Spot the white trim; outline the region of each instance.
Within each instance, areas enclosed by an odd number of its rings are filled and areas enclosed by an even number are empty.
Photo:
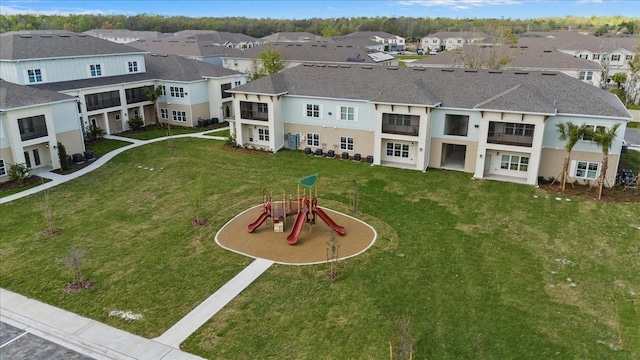
[[[105,69],[103,64],[101,63],[96,63],[94,64],[89,64],[87,65],[88,73],[88,77],[91,78],[97,78],[105,76]],[[97,67],[99,67],[99,74],[97,74],[97,72],[98,68],[94,68],[96,69],[96,76],[92,75],[92,70],[91,68],[92,66]]]
[[[0,177],[9,175],[6,167],[6,163],[4,160],[4,158],[0,158]]]

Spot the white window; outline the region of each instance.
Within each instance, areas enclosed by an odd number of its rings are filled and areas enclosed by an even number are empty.
[[[128,64],[128,72],[131,73],[138,72],[138,65],[137,61],[129,61]]]
[[[258,129],[259,140],[262,141],[269,141],[269,130],[267,129]]]
[[[340,120],[351,121],[355,121],[355,108],[353,107],[347,106],[344,106],[340,107]]]
[[[28,82],[31,83],[38,83],[43,82],[43,78],[41,69],[29,69],[28,71],[27,69]]]
[[[353,137],[340,137],[340,149],[342,150],[353,151],[354,149],[354,141]]]
[[[620,55],[618,54],[613,54],[615,55],[611,55],[611,61],[619,61],[620,59]]]
[[[171,97],[177,97],[184,98],[185,95],[183,87],[172,87],[174,86],[170,87],[170,93]]]
[[[593,54],[593,60],[599,60],[600,58],[600,54]]]
[[[165,108],[160,108],[160,118],[163,119],[168,119],[169,117],[168,110]]]
[[[583,179],[596,179],[598,175],[599,164],[595,162],[577,161],[576,166],[575,177]]]
[[[581,71],[579,75],[579,79],[584,81],[588,81],[592,80],[593,72],[591,71]]]
[[[320,118],[320,105],[316,104],[306,104],[306,108],[305,113],[306,117]]]
[[[527,157],[515,155],[502,155],[501,160],[501,169],[510,170],[522,171],[526,172],[528,169],[529,158]]]
[[[633,59],[633,55],[625,55],[625,60],[631,60]]]
[[[595,132],[606,131],[606,127],[605,126],[587,125],[587,128],[592,131]],[[583,134],[581,140],[588,141],[593,141],[593,139],[591,135],[587,133],[588,134]]]
[[[407,144],[395,143],[387,143],[386,154],[389,156],[405,158],[409,158],[409,145]]]
[[[531,124],[506,123],[505,128],[505,134],[510,135],[523,136],[532,137],[534,132],[535,126]]]
[[[312,146],[320,146],[320,143],[319,134],[315,133],[307,133],[306,138],[307,145]]]
[[[160,85],[161,89],[161,94],[162,96],[166,96],[166,89],[164,85]]]
[[[98,77],[102,76],[102,68],[101,64],[93,64],[89,66],[90,68],[90,76],[93,77]]]
[[[7,175],[6,167],[5,164],[4,159],[0,159],[0,176],[4,176]]]
[[[240,86],[241,85],[241,81],[234,81],[234,87]]]
[[[173,119],[173,121],[184,122],[186,122],[186,112],[184,111],[174,111],[176,110],[172,111]]]

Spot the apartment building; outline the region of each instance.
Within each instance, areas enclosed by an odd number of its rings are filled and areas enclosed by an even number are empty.
[[[349,66],[303,64],[274,75],[256,80],[231,90],[236,117],[232,122],[232,131],[238,143],[275,152],[282,148],[297,149],[310,148],[314,154],[319,149],[325,154],[331,151],[339,157],[370,159],[372,164],[426,171],[429,167],[464,171],[476,178],[497,179],[535,185],[541,177],[556,177],[561,172],[565,151],[556,131],[556,124],[570,122],[598,127],[609,127],[620,123],[609,157],[610,163],[607,178],[614,179],[626,124],[632,117],[615,95],[560,73],[461,69],[380,67],[354,64]],[[574,148],[570,175],[577,180],[594,181],[599,173],[601,151],[593,141],[584,138]]]

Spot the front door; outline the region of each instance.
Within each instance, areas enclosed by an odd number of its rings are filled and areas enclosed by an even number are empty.
[[[492,158],[491,154],[486,154],[485,152],[484,172],[487,173],[489,173],[491,169],[491,162]]]
[[[31,164],[30,153],[28,151],[24,151],[25,163],[26,167],[30,169],[31,168]]]
[[[298,149],[298,145],[299,141],[298,138],[298,134],[290,134],[292,133],[288,134],[288,138],[289,146],[288,144],[289,149],[296,150]]]

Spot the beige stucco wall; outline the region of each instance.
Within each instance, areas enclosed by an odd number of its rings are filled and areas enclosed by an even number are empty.
[[[198,125],[198,118],[206,119],[210,119],[212,117],[210,113],[209,104],[207,103],[201,103],[199,104],[195,104],[191,106],[192,115],[190,121],[186,121],[191,125],[187,125],[193,127]]]
[[[451,139],[432,138],[431,142],[429,158],[429,167],[440,168],[442,161],[442,152],[443,144],[449,144],[466,145],[465,162],[463,172],[474,173],[476,164],[478,143],[474,141],[457,140]]]
[[[306,146],[306,133],[318,133],[320,136],[320,141],[323,151],[334,150],[338,157],[344,150],[340,150],[340,137],[345,136],[354,138],[354,151],[348,151],[351,157],[356,153],[360,153],[363,158],[374,153],[374,133],[369,131],[342,129],[326,128],[319,126],[314,126],[290,124],[285,124],[285,133],[301,133],[305,138],[298,147],[303,150]],[[313,151],[316,147],[311,146]],[[285,148],[289,145],[285,143]]]
[[[553,177],[557,178],[561,175],[564,159],[567,151],[544,148],[542,150],[540,166],[538,175],[547,178]],[[571,160],[582,161],[596,162],[600,164],[602,160],[602,153],[585,152],[573,151],[571,155]],[[614,185],[617,169],[617,165],[619,161],[619,155],[609,155],[609,163],[606,177],[610,185]],[[569,176],[574,176],[570,172]]]
[[[83,136],[80,130],[73,131],[58,133],[56,136],[58,142],[62,143],[65,147],[67,154],[82,153],[84,150],[84,145]]]

